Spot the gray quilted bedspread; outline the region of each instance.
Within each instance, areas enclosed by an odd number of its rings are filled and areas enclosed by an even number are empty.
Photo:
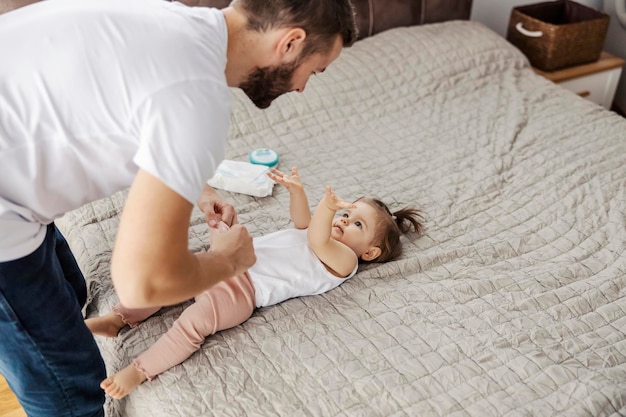
[[[397,28],[358,42],[324,73],[312,78],[304,94],[283,95],[266,112],[257,109],[237,90],[227,158],[244,161],[252,148],[270,147],[279,152],[282,170],[297,165],[313,206],[329,184],[345,199],[374,194],[395,207],[418,204],[427,214],[427,234],[420,238],[410,234],[403,236],[404,253],[398,260],[382,265],[362,266],[356,276],[327,294],[294,299],[258,311],[244,324],[211,336],[192,358],[144,384],[122,401],[106,400],[108,417],[279,416],[477,416],[626,416],[626,120],[535,75],[521,52],[477,22],[450,22],[409,28]],[[110,257],[125,193],[120,193],[67,214],[58,224],[66,234],[89,283],[90,295],[86,315],[105,314],[117,300],[109,276]],[[124,329],[117,339],[96,338],[111,374],[123,367],[164,333],[188,303],[163,309],[135,330]],[[269,198],[223,192],[237,207],[240,219],[254,236],[289,227],[288,192],[277,185]],[[190,248],[195,251],[208,249],[208,233],[199,211],[194,211],[189,231]]]

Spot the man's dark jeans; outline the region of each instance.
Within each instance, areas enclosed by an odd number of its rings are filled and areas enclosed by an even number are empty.
[[[7,380],[29,417],[86,416],[103,416],[104,393],[98,385],[106,376],[105,367],[97,346],[91,333],[84,324],[81,309],[86,300],[86,285],[82,274],[66,241],[55,225],[48,225],[46,239],[35,252],[23,258],[7,262],[0,262],[0,372]]]

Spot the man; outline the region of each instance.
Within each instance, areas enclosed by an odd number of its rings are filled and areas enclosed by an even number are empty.
[[[113,253],[110,273],[121,302],[128,307],[172,304],[188,299],[227,277],[242,273],[255,262],[251,236],[237,222],[235,209],[205,184],[223,158],[231,107],[230,87],[240,87],[259,108],[266,108],[277,96],[290,91],[303,91],[310,75],[323,71],[357,36],[350,0],[236,0],[226,9],[193,8],[157,0],[46,0],[0,15],[0,154],[0,328],[0,369],[29,416],[102,416],[103,394],[98,385],[105,376],[103,361],[80,313],[86,297],[85,283],[70,250],[52,221],[66,212],[130,186]],[[192,207],[196,201],[210,223],[221,220],[232,226],[229,232],[215,236],[207,253],[189,253],[187,234]]]

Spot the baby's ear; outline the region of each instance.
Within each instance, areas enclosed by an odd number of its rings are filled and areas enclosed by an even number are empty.
[[[375,246],[372,246],[368,248],[368,250],[361,255],[361,259],[365,261],[371,261],[379,257],[381,253],[381,249],[380,248]]]

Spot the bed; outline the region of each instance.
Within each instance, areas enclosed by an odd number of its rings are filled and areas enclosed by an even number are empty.
[[[208,338],[198,353],[120,401],[106,399],[107,417],[170,416],[385,416],[626,416],[626,120],[535,75],[526,58],[505,40],[479,23],[458,18],[458,13],[468,2],[438,1],[432,14],[423,8],[410,15],[421,21],[376,24],[367,14],[372,2],[357,2],[364,36],[321,75],[312,78],[304,94],[283,95],[266,111],[257,110],[237,89],[227,158],[244,161],[252,148],[270,147],[280,154],[280,169],[297,165],[314,205],[328,183],[344,198],[374,195],[397,207],[411,204],[420,206],[428,216],[425,236],[404,235],[402,257],[387,264],[361,266],[356,276],[327,294],[294,299],[256,311],[246,323]],[[57,222],[70,243],[87,280],[90,293],[85,315],[105,314],[117,301],[109,275],[109,264],[125,191],[67,214]],[[117,372],[162,335],[189,302],[165,308],[138,328],[123,330],[117,339],[96,338],[110,373]],[[277,185],[271,196],[261,198],[221,191],[238,209],[240,219],[254,236],[289,227],[288,192]],[[189,246],[194,252],[209,248],[208,229],[196,208],[189,229]]]

